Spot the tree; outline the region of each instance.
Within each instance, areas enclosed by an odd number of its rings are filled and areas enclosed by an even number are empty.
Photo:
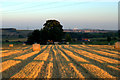
[[[111,38],[114,40],[117,40],[117,38],[115,37]]]
[[[59,21],[55,20],[47,20],[45,24],[42,26],[44,26],[43,31],[45,30],[47,34],[46,36],[48,37],[48,40],[53,40],[53,42],[56,41],[61,41],[63,36],[63,31],[62,27],[63,27],[60,23]]]
[[[111,37],[107,37],[107,41],[109,42],[108,45],[110,45],[110,41],[112,40]]]
[[[32,32],[33,33],[29,35],[27,41],[27,43],[31,44],[36,43],[40,43],[40,31],[39,30],[35,30]]]
[[[35,43],[46,44],[48,40],[53,40],[53,42],[56,41],[61,41],[63,36],[63,31],[62,27],[64,27],[60,24],[61,23],[56,20],[47,20],[45,24],[43,25],[44,27],[40,30],[34,30],[31,35],[28,36],[28,38],[27,43],[31,44]]]
[[[67,42],[71,42],[71,36],[68,34],[66,34],[65,39]]]
[[[107,41],[110,42],[111,41],[111,37],[107,37]]]

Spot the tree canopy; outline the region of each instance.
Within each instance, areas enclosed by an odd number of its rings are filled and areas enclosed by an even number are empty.
[[[57,41],[61,41],[63,36],[63,28],[62,30],[63,27],[60,23],[59,21],[55,20],[47,20],[43,26],[45,26],[40,30],[34,30],[31,35],[28,36],[28,38],[27,42],[31,44],[33,43],[37,43],[46,44],[46,43],[48,40],[52,40],[53,42]]]
[[[71,36],[68,34],[65,35],[65,40],[68,42],[72,41],[71,40]]]
[[[62,27],[64,27],[60,24],[61,23],[56,20],[47,20],[45,24],[42,26],[44,26],[43,30],[45,30],[48,35],[47,34],[48,39],[55,41],[60,41],[61,40],[63,35],[63,31]]]

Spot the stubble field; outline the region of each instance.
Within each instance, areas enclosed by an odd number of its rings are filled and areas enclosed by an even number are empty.
[[[1,73],[2,71],[2,77],[5,78],[47,78],[82,78],[80,79],[87,78],[108,78],[115,79],[119,78],[120,67],[119,65],[120,55],[119,51],[115,50],[114,47],[115,46],[103,45],[41,45],[41,51],[32,51],[32,47],[31,45],[27,46],[29,45],[25,46],[23,46],[11,48],[7,47],[2,48],[2,55],[0,55],[1,59],[2,57],[2,62],[1,64],[2,68]]]

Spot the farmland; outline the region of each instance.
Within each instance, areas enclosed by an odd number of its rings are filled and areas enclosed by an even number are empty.
[[[115,50],[113,45],[41,45],[41,50],[39,51],[33,51],[31,45],[26,45],[26,46],[8,47],[3,47],[1,53],[2,51],[2,55],[0,55],[0,56],[2,59],[2,64],[1,62],[2,67],[2,71],[1,69],[3,79],[4,78],[110,78],[114,79],[119,78],[120,66],[119,67],[120,54],[118,50]]]

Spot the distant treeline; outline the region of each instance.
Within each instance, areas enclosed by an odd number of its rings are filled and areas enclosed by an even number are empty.
[[[119,35],[118,32],[114,32],[102,33],[86,33],[72,32],[65,32],[65,34],[69,34],[71,37],[72,38],[78,38],[76,39],[81,40],[83,38],[105,38],[109,37],[114,38],[118,38]]]

